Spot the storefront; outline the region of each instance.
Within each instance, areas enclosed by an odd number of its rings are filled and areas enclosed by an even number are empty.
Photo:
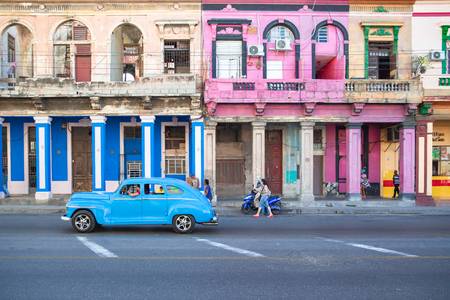
[[[432,170],[432,196],[436,199],[450,199],[450,121],[435,121],[433,125],[433,131]]]

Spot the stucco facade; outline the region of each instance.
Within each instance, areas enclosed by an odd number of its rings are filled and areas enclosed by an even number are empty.
[[[82,190],[110,191],[116,188],[120,180],[134,176],[165,176],[181,178],[194,174],[203,185],[203,139],[204,127],[200,100],[202,84],[201,57],[201,1],[128,1],[69,1],[63,5],[56,1],[33,1],[23,4],[19,0],[0,4],[0,20],[2,67],[0,98],[2,137],[2,194],[36,194],[36,199],[45,200],[56,194],[67,194]]]

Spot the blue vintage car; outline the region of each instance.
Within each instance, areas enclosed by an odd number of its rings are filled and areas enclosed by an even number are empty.
[[[104,192],[89,192],[73,194],[66,206],[66,214],[60,218],[65,221],[71,221],[73,228],[77,231],[83,233],[91,232],[98,225],[172,225],[175,232],[180,233],[188,233],[192,232],[196,224],[216,225],[218,221],[215,211],[207,198],[201,193],[183,181],[177,179],[163,178],[133,178],[124,180],[116,191],[112,193]]]

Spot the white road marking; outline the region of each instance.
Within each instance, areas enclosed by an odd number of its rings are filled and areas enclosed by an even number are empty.
[[[355,247],[371,250],[379,252],[386,253],[395,254],[407,257],[419,257],[416,255],[408,254],[406,253],[388,249],[376,247],[371,246],[362,244],[346,243],[348,245]]]
[[[196,238],[197,241],[206,243],[207,244],[230,251],[240,254],[252,257],[265,257],[265,256],[259,253],[243,249],[234,247],[224,244],[216,242],[211,241],[207,239],[204,239]]]
[[[91,241],[84,237],[77,236],[77,239],[82,243],[88,248],[99,256],[101,257],[112,258],[117,258],[118,256],[112,252],[105,248]]]
[[[395,254],[407,257],[420,257],[417,255],[415,255],[402,252],[373,246],[363,244],[351,243],[347,243],[343,241],[339,240],[326,238],[320,237],[315,237],[318,239],[330,242],[346,244],[345,245],[371,250],[383,253]]]

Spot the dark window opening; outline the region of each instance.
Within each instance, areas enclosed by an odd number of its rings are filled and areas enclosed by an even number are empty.
[[[141,127],[139,126],[128,126],[124,127],[124,138],[127,139],[140,139],[141,137]]]
[[[218,144],[219,143],[226,143],[241,142],[241,128],[239,125],[229,124],[223,124],[225,125],[221,125],[217,126],[217,132],[216,136]]]
[[[188,40],[174,40],[170,41],[164,41],[164,73],[168,74],[183,73],[190,73],[190,46]]]
[[[369,79],[395,79],[397,76],[397,69],[396,56],[393,50],[393,42],[369,42],[369,54],[368,71]]]

